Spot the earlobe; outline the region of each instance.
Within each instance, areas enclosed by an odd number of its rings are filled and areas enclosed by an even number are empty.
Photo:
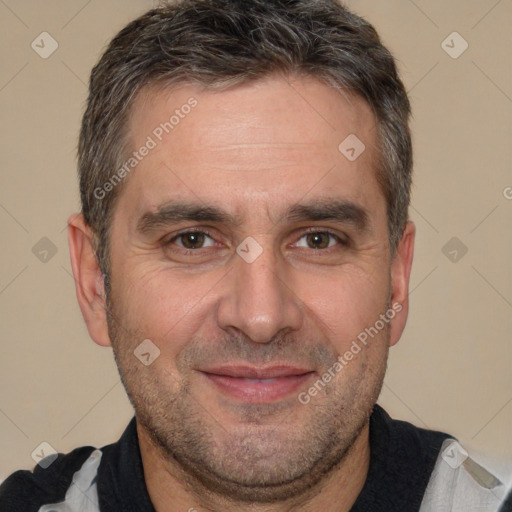
[[[92,232],[81,214],[74,214],[68,220],[68,239],[71,262],[75,283],[76,295],[91,338],[98,344],[102,346],[110,346],[106,313],[106,300],[103,276],[94,251]]]
[[[405,327],[407,319],[409,307],[409,283],[414,251],[415,227],[413,221],[407,221],[402,238],[397,248],[393,259],[391,263],[391,298],[390,306],[398,312],[391,322],[390,339],[390,346],[396,344],[400,338]]]

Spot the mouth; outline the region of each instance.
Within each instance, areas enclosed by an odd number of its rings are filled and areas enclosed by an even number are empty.
[[[211,384],[223,394],[247,403],[271,403],[283,399],[307,385],[316,372],[308,369],[282,365],[263,368],[246,366],[230,365],[200,371]]]

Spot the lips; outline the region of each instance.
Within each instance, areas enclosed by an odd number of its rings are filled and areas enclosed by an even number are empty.
[[[260,368],[248,366],[236,365],[227,365],[204,370],[202,370],[206,373],[238,378],[255,379],[269,379],[285,377],[296,375],[301,375],[309,372],[312,370],[297,367],[282,365],[275,365],[271,367],[264,368]]]
[[[224,394],[245,402],[256,403],[268,403],[283,399],[307,384],[308,380],[312,378],[315,372],[309,369],[285,365],[275,365],[271,367],[263,368],[241,365],[225,365],[201,370],[201,372],[215,388]]]

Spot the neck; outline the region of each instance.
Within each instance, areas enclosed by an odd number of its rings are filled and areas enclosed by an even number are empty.
[[[169,512],[179,510],[194,512],[235,512],[311,512],[321,510],[325,512],[348,512],[361,492],[367,476],[370,461],[369,424],[367,423],[341,462],[330,471],[317,485],[300,495],[291,497],[285,501],[266,504],[250,504],[238,502],[234,496],[228,497],[211,493],[196,480],[183,470],[175,460],[170,460],[163,455],[160,448],[154,445],[144,428],[137,420],[137,429],[146,485],[150,497],[156,512]]]

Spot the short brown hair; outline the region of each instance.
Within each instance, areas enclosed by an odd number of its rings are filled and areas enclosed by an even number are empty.
[[[105,184],[122,164],[127,145],[126,132],[131,107],[137,94],[147,85],[193,83],[212,88],[220,88],[259,79],[274,73],[291,73],[312,76],[333,87],[359,95],[370,105],[376,118],[378,142],[378,165],[376,175],[387,203],[389,242],[393,254],[401,238],[408,216],[412,167],[412,147],[409,127],[410,105],[405,88],[399,77],[394,59],[382,43],[374,27],[334,0],[180,0],[149,11],[126,26],[112,41],[91,73],[87,107],[83,117],[78,148],[78,163],[82,212],[94,235],[95,250],[102,272],[108,277],[110,269],[109,250],[110,227],[116,199],[123,186],[117,186],[99,200],[95,192]]]

